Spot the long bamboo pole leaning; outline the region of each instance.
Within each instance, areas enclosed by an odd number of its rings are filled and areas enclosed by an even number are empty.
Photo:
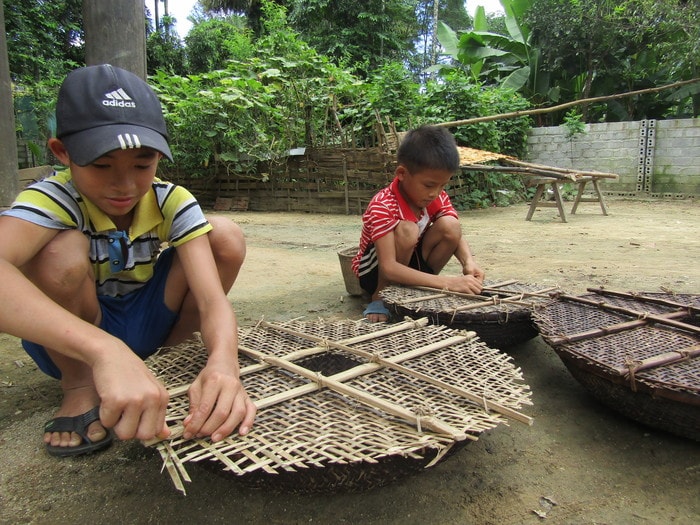
[[[580,105],[617,99],[631,96],[654,93],[695,83],[700,82],[700,78],[696,78],[689,80],[681,81],[654,88],[650,88],[611,95],[596,97],[582,99],[545,108],[539,108],[528,110],[518,111],[500,114],[448,122],[436,123],[435,126],[446,127],[453,127],[466,125],[483,122],[547,113],[561,110]]]

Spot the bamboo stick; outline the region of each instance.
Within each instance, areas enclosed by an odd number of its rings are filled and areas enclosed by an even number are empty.
[[[483,171],[509,173],[532,176],[543,176],[555,178],[560,180],[574,182],[577,180],[575,174],[565,174],[542,168],[503,166],[499,166],[480,164],[468,164],[464,165],[460,165],[460,169],[468,171]]]
[[[685,348],[668,352],[637,361],[624,370],[618,370],[618,373],[626,377],[631,376],[641,371],[678,362],[687,360],[695,357],[700,356],[700,344],[690,346]]]
[[[328,377],[295,364],[286,359],[267,355],[239,344],[239,351],[243,354],[271,365],[280,367],[312,380],[312,382],[263,399],[253,401],[258,409],[268,407],[316,390],[324,386],[345,394],[369,405],[386,411],[409,422],[425,426],[435,431],[449,435],[456,440],[472,439],[477,440],[474,436],[455,430],[445,423],[435,420],[426,420],[397,405],[380,399],[378,404],[372,404],[372,396],[346,385],[342,385],[342,382],[374,371],[384,366],[376,362],[356,366],[351,369]],[[475,337],[473,331],[465,334],[451,337],[445,340],[423,346],[393,357],[391,361],[398,362],[416,357]],[[327,342],[321,338],[262,321],[259,325],[308,339],[324,341],[324,345],[317,348],[327,352],[328,347],[336,343]],[[395,333],[412,326],[413,322],[404,322],[379,331],[344,340],[354,342],[371,340],[376,333]],[[184,428],[180,425],[171,428],[171,435],[166,439],[171,440],[181,436]],[[184,385],[170,390],[168,395],[172,397],[186,392],[190,385]],[[152,445],[164,440],[159,438],[143,442],[147,445]],[[498,407],[491,401],[494,411]],[[479,397],[482,405],[484,404],[483,397]]]
[[[524,116],[547,113],[561,110],[578,105],[600,102],[637,95],[653,93],[694,83],[699,82],[700,78],[677,82],[654,88],[649,88],[612,95],[589,98],[582,99],[546,108],[538,108],[531,110],[525,110],[468,119],[434,124],[435,126],[450,127],[459,126],[502,119],[513,118]]]
[[[588,291],[605,296],[605,295],[632,299],[638,302],[643,302],[657,304],[670,307],[687,309],[692,312],[700,313],[700,308],[692,305],[661,298],[653,297],[642,294],[623,292],[609,290],[602,288],[587,288]]]
[[[637,318],[643,322],[651,322],[668,325],[677,328],[695,333],[700,335],[700,327],[687,323],[679,322],[674,319],[688,316],[688,313],[684,311],[674,312],[667,314],[655,314],[633,310],[608,304],[601,301],[595,301],[580,297],[562,294],[558,296],[561,299],[596,307],[602,310],[617,312]]]
[[[569,174],[573,175],[576,180],[582,177],[602,178],[613,179],[618,179],[619,175],[612,173],[595,171],[593,170],[581,170],[570,168],[562,168],[530,163],[514,158],[509,157],[503,161],[519,166],[528,167],[535,171],[539,171],[541,170],[548,173]]]
[[[386,328],[365,334],[346,339],[342,341],[345,344],[352,344],[364,342],[403,331],[413,328],[426,326],[430,323],[427,317],[410,321],[405,321],[393,324]],[[327,347],[322,345],[311,348],[291,352],[283,356],[283,358],[291,361],[325,352]],[[240,377],[250,374],[255,373],[270,367],[272,365],[263,362],[245,367],[240,370]],[[176,397],[187,392],[189,385],[183,385],[173,388],[168,391],[170,398]],[[261,326],[284,331],[281,327],[265,321],[261,321],[255,326]]]
[[[441,342],[435,343],[436,346],[429,345],[389,358],[382,358],[373,353],[350,347],[345,344],[329,341],[325,343],[330,347],[338,349],[369,360],[373,363],[402,372],[407,375],[427,382],[461,396],[479,405],[521,422],[531,425],[533,419],[496,402],[488,400],[479,395],[436,379],[417,371],[404,367],[398,363],[417,357],[426,353],[468,340],[476,337],[476,332],[467,332],[460,336],[453,337]],[[312,340],[321,340],[323,339],[307,334],[302,334],[290,331],[294,335]],[[342,376],[346,372],[342,372],[332,377]]]
[[[548,336],[548,339],[552,345],[556,345],[581,341],[601,337],[644,326],[648,323],[648,318],[643,319],[637,319],[605,326],[573,334],[554,336]],[[660,314],[657,318],[662,316],[670,320],[676,318],[681,318],[686,316],[685,312],[672,312],[665,314]],[[683,323],[686,326],[690,326]]]

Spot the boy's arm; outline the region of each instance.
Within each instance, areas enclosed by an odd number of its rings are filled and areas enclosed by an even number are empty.
[[[0,330],[18,337],[30,340],[92,367],[94,384],[101,401],[100,418],[105,426],[112,427],[121,439],[139,438],[149,439],[157,435],[164,436],[168,433],[164,418],[168,400],[167,392],[143,363],[123,342],[70,312],[51,299],[32,283],[19,269],[29,262],[59,231],[42,227],[14,217],[0,217],[0,279]]]
[[[190,290],[195,300],[198,310],[202,340],[208,352],[207,364],[190,387],[190,412],[185,420],[184,438],[209,436],[216,442],[231,434],[237,426],[241,435],[246,434],[252,426],[257,409],[246,393],[240,380],[238,357],[238,331],[234,310],[223,289],[207,235],[202,235],[177,247],[178,256],[182,264]]]
[[[463,275],[472,275],[482,283],[484,279],[484,273],[477,263],[472,255],[470,247],[467,240],[462,236],[458,247],[455,252],[455,256],[459,261],[462,267],[462,271]]]

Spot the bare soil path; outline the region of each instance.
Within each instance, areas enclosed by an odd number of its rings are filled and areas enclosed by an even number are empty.
[[[245,488],[232,476],[222,476],[207,469],[191,468],[187,496],[180,495],[173,487],[157,455],[137,442],[118,442],[104,453],[84,458],[57,460],[44,453],[40,430],[59,402],[58,384],[38,372],[13,336],[0,335],[0,524],[88,522],[95,523],[213,523],[294,524],[309,523],[424,524],[696,524],[700,516],[700,443],[641,426],[601,406],[573,379],[550,348],[538,337],[508,351],[532,388],[534,405],[523,410],[536,420],[531,428],[517,423],[499,427],[427,471],[367,492],[307,495],[276,494]],[[693,201],[613,200],[609,201],[610,216],[603,216],[596,204],[583,205],[567,224],[559,222],[553,209],[538,210],[531,222],[525,221],[527,205],[463,212],[463,228],[489,280],[513,279],[550,286],[557,285],[571,293],[582,293],[591,285],[625,291],[656,291],[663,287],[677,292],[700,293],[700,204]],[[280,321],[301,317],[360,318],[365,300],[346,294],[336,251],[358,242],[360,217],[248,212],[230,214],[244,229],[248,238],[248,260],[230,296],[243,326],[261,319]]]

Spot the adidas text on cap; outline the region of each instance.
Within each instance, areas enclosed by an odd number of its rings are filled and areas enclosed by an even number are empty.
[[[159,151],[172,160],[172,156],[168,143],[167,131],[160,103],[155,93],[146,82],[131,72],[107,64],[80,68],[68,73],[59,91],[56,111],[57,127],[57,138],[63,142],[73,163],[84,167],[112,150],[149,147]]]

